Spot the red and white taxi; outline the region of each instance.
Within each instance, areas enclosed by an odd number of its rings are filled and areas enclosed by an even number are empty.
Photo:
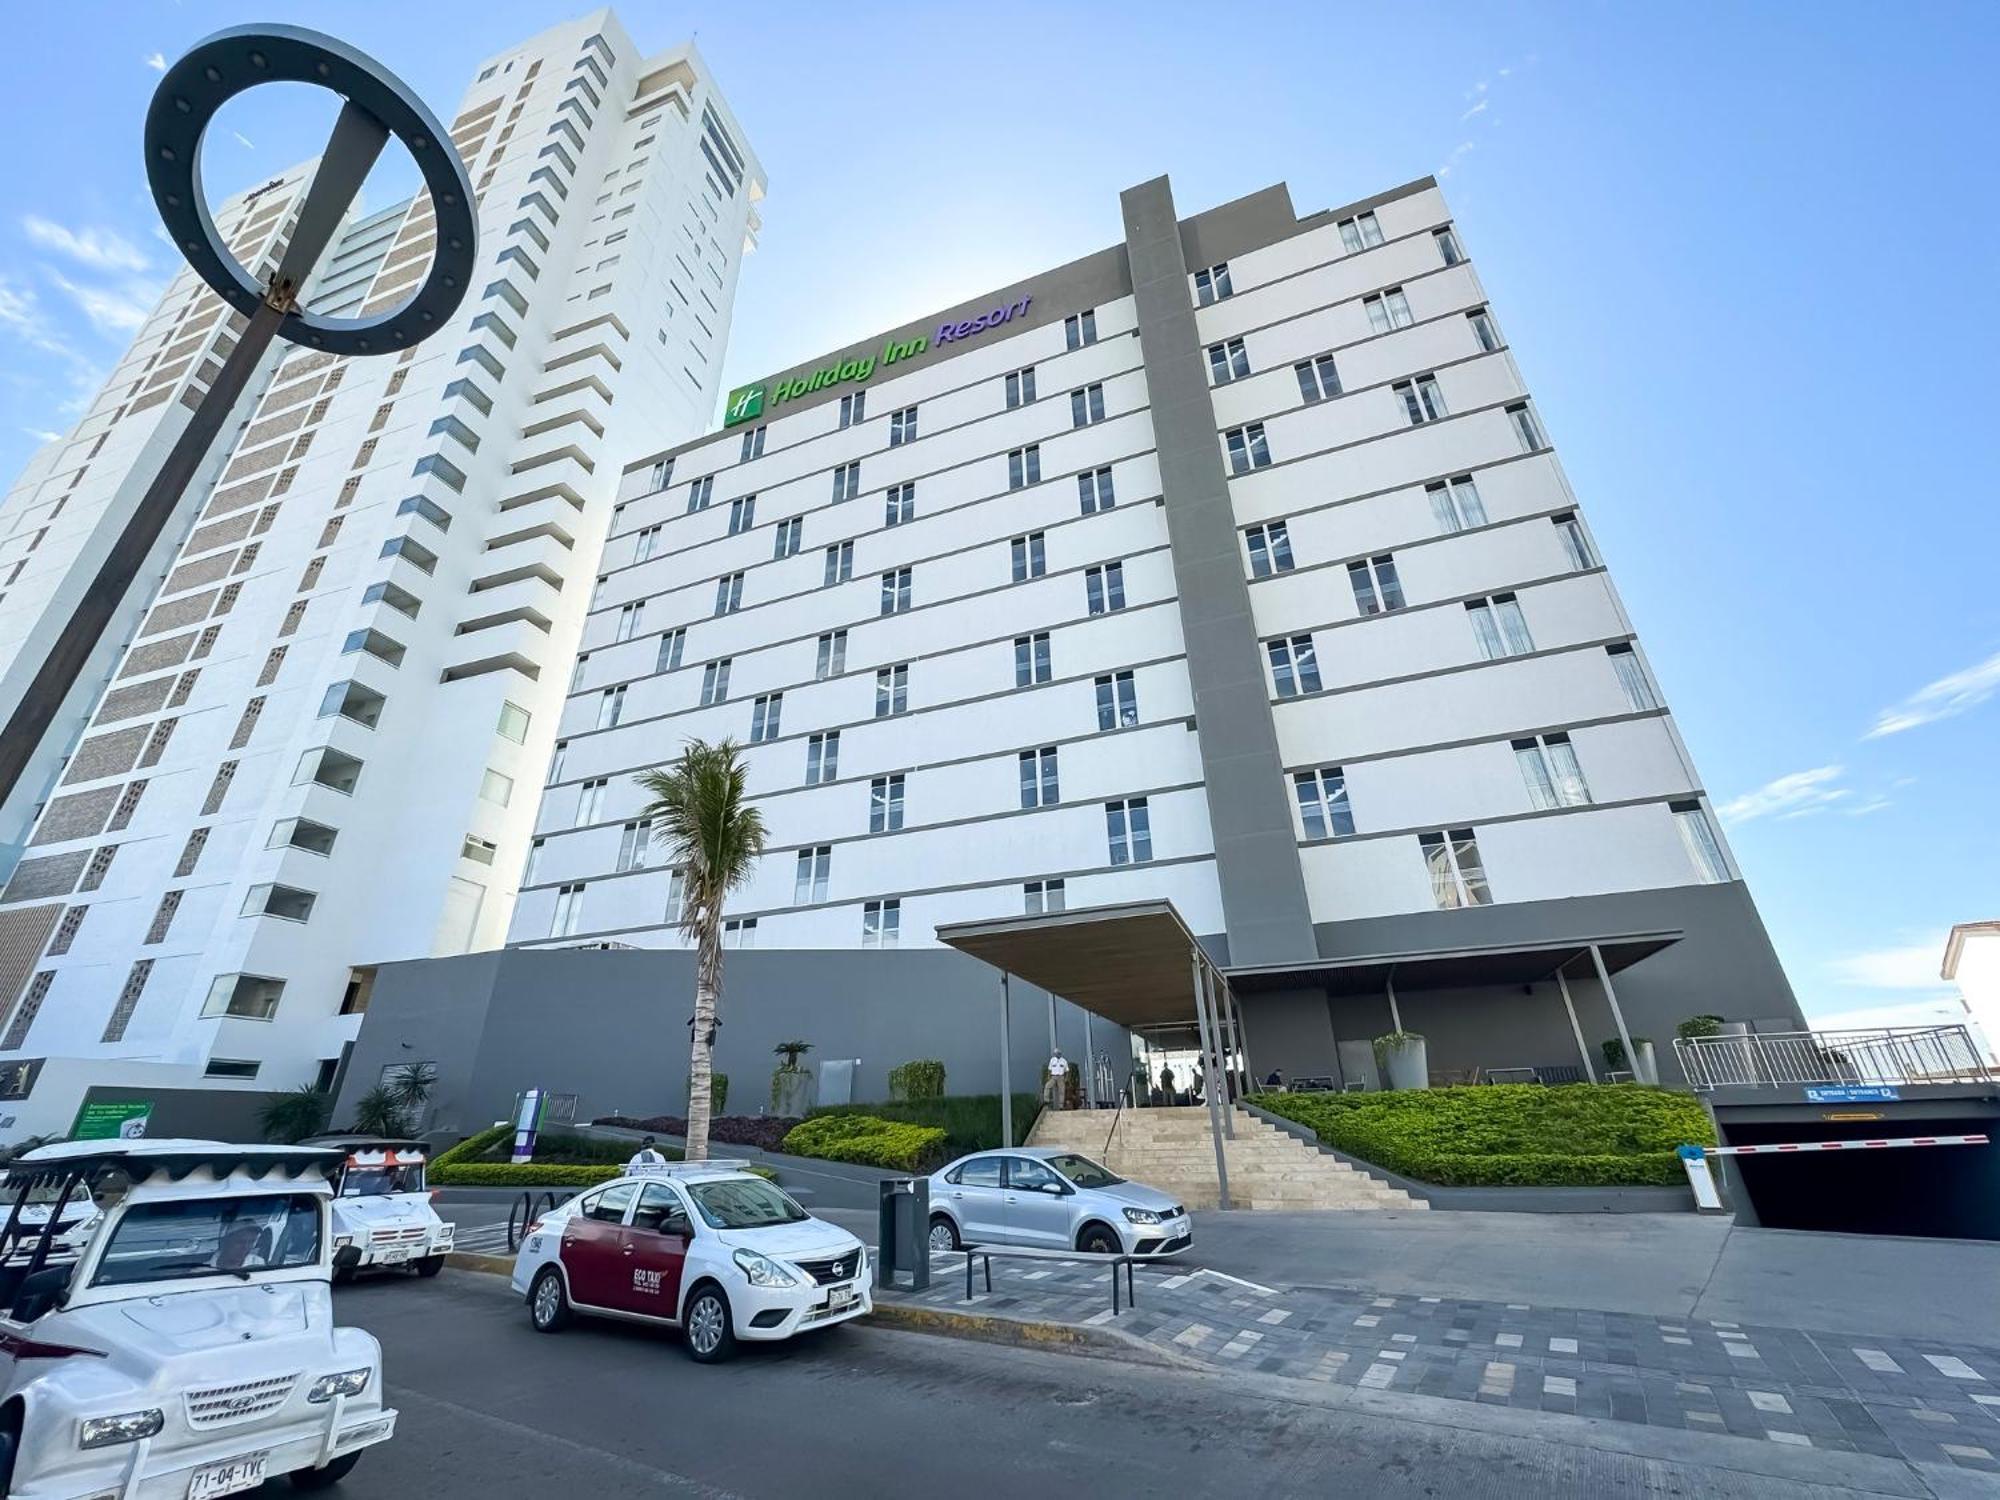
[[[581,1194],[532,1223],[518,1253],[511,1284],[527,1301],[535,1328],[554,1333],[579,1313],[680,1327],[697,1362],[726,1359],[738,1339],[771,1341],[864,1316],[872,1310],[865,1248],[851,1233],[811,1216],[776,1185],[746,1170],[744,1162],[718,1161],[645,1167]]]

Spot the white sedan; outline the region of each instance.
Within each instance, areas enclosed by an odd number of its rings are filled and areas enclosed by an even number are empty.
[[[858,1318],[872,1311],[865,1247],[850,1233],[813,1217],[775,1185],[733,1162],[711,1161],[635,1169],[552,1210],[530,1225],[517,1256],[511,1284],[526,1300],[536,1329],[553,1333],[581,1313],[682,1328],[694,1359],[708,1363],[728,1357],[738,1339],[771,1341]]]

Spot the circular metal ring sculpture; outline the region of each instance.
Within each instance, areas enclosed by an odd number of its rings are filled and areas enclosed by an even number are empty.
[[[302,345],[344,355],[380,353],[413,345],[444,324],[463,301],[476,252],[474,200],[466,168],[442,126],[411,89],[364,54],[330,36],[294,26],[260,25],[225,29],[197,44],[165,73],[149,108],[144,133],[147,172],[154,197],[172,240],[211,289],[247,317],[275,296],[295,297],[310,259],[288,286],[260,286],[234,258],[214,225],[201,185],[200,148],[204,133],[223,103],[264,82],[298,82],[325,86],[348,101],[315,180],[351,176],[346,197],[329,207],[336,222],[388,133],[401,141],[415,161],[429,190],[436,219],[436,246],[429,274],[418,290],[393,311],[374,319],[325,318],[291,305],[277,336]],[[360,140],[348,146],[350,172],[342,174],[343,131],[357,125]],[[314,193],[309,191],[302,218],[313,209]]]

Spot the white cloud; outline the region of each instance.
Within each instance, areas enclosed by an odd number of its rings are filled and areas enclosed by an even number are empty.
[[[1951,987],[1939,977],[1946,940],[1941,932],[1933,940],[1853,953],[1827,960],[1823,967],[1834,982],[1845,987],[1882,990],[1945,991]]]
[[[1770,815],[1793,817],[1812,815],[1851,795],[1850,791],[1835,785],[1843,773],[1843,766],[1832,765],[1786,774],[1721,805],[1717,811],[1726,824],[1739,824]]]
[[[150,315],[157,296],[151,289],[141,284],[129,282],[117,288],[85,285],[70,280],[51,268],[45,268],[50,280],[71,299],[98,330],[108,335],[126,335],[140,327]]]
[[[148,259],[138,248],[114,232],[95,228],[71,229],[31,213],[22,219],[23,230],[32,242],[96,270],[112,272],[142,272],[148,268]]]
[[[254,144],[245,136],[240,132],[232,130],[231,134],[237,142],[247,149],[255,149]]]
[[[1968,1016],[1963,1003],[1954,996],[1941,994],[1935,998],[1893,1004],[1827,1011],[1808,1003],[1806,1007],[1809,1024],[1814,1030],[1837,1030],[1965,1024]]]
[[[1482,97],[1461,115],[1461,122],[1467,121],[1487,110],[1490,103],[1490,98]]]
[[[2000,691],[2000,651],[1980,662],[1927,684],[1896,705],[1881,711],[1865,738],[1879,738],[1962,714],[1980,705]]]
[[[40,443],[47,443],[59,441],[63,438],[64,434],[50,430],[24,427],[20,430]]]
[[[146,56],[143,60],[145,66],[155,71],[164,72],[167,65],[163,53],[156,51]]]
[[[0,328],[33,348],[73,361],[81,357],[61,339],[50,325],[34,290],[17,284],[0,273]]]

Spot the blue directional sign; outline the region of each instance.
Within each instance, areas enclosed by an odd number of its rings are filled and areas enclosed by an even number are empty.
[[[1845,1085],[1838,1086],[1807,1087],[1805,1091],[1807,1100],[1814,1103],[1896,1102],[1901,1098],[1897,1087]]]

